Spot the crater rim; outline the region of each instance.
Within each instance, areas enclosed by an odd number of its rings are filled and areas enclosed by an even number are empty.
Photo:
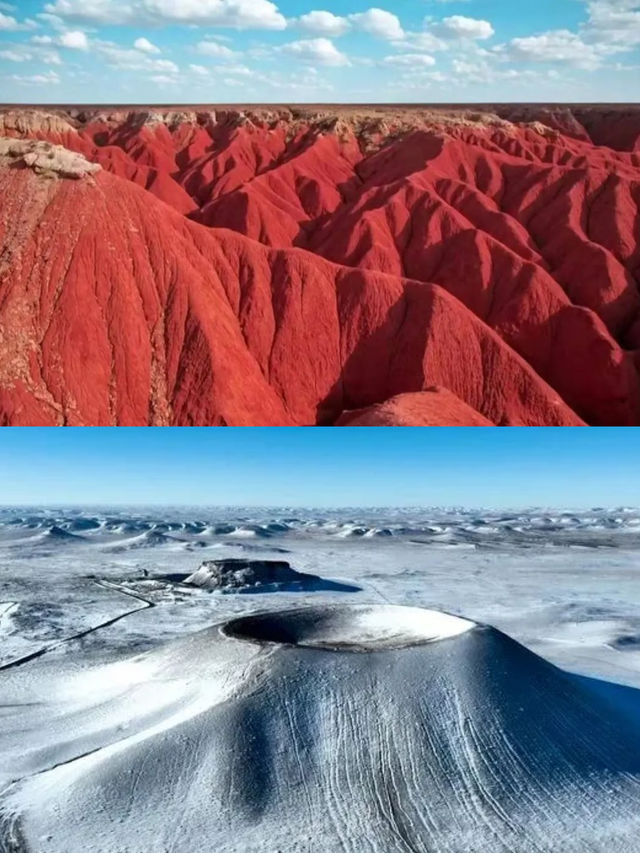
[[[251,613],[231,619],[220,626],[221,633],[230,639],[262,645],[349,652],[367,652],[401,649],[419,645],[426,645],[463,634],[475,627],[477,623],[463,617],[432,609],[407,605],[379,604],[315,605]]]

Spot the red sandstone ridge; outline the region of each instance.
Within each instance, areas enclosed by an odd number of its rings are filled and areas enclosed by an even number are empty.
[[[640,424],[640,248],[640,111],[630,107],[502,107],[482,110],[373,107],[161,110],[0,110],[0,421],[5,424],[194,424],[541,425]]]
[[[345,412],[336,423],[341,426],[492,426],[491,421],[481,415],[446,389],[434,387],[415,393],[400,394],[382,403],[351,412]]]

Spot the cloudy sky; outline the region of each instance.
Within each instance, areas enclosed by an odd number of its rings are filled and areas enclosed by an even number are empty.
[[[49,0],[0,0],[0,101],[107,103],[345,101],[637,101],[640,75],[640,0],[378,0],[381,6],[371,6],[372,0]]]

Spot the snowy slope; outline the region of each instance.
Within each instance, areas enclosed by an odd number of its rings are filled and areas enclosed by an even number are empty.
[[[19,779],[4,792],[4,839],[13,838],[19,849],[71,853],[83,851],[269,851],[577,851],[640,850],[640,732],[637,725],[640,692],[570,675],[554,667],[498,631],[437,612],[396,606],[340,606],[278,611],[267,616],[242,618],[115,665],[115,670],[92,669],[73,679],[60,678],[52,696],[57,715],[36,706],[8,716],[1,740],[11,774]]]

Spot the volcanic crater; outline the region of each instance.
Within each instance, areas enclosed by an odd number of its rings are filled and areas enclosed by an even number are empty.
[[[437,611],[398,605],[327,605],[258,613],[234,619],[224,625],[221,630],[227,636],[259,643],[270,643],[345,651],[373,651],[385,649],[396,649],[433,642],[460,634],[474,627],[475,622]]]

